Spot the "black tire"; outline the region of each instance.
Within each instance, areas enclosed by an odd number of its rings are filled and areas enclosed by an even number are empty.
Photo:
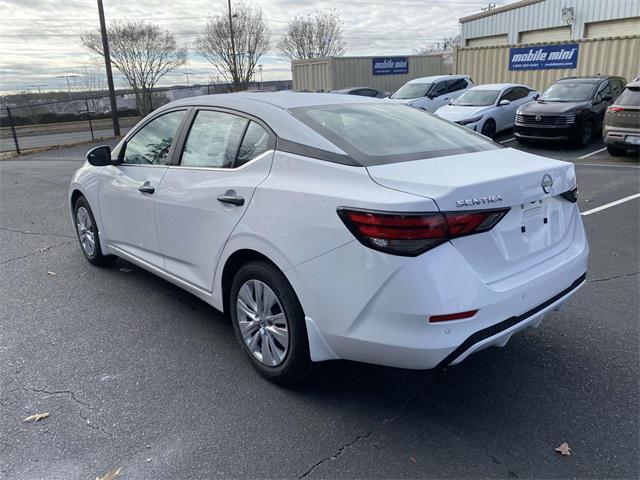
[[[588,147],[591,143],[593,139],[594,133],[594,125],[592,121],[586,121],[582,126],[579,132],[577,137],[576,142],[578,146],[583,148]]]
[[[496,124],[494,120],[493,119],[489,119],[487,120],[486,120],[482,127],[481,134],[487,137],[492,139],[495,137],[496,133]]]
[[[616,147],[611,145],[607,145],[606,147],[609,154],[613,156],[623,156],[627,153],[625,148]]]
[[[112,255],[102,255],[101,246],[96,221],[88,202],[84,196],[80,196],[77,200],[74,207],[74,222],[76,226],[76,234],[77,234],[81,249],[86,259],[92,264],[98,266],[104,266],[113,262],[116,257]],[[88,252],[83,244],[83,240],[81,237],[81,230],[79,226],[78,213],[81,212],[81,219],[84,214],[80,209],[84,209],[90,220],[90,225],[87,230],[90,232],[94,240],[93,251]]]
[[[308,375],[311,369],[311,364],[306,326],[304,313],[296,294],[286,278],[279,270],[269,263],[262,261],[252,261],[240,267],[233,280],[230,292],[229,303],[230,316],[236,338],[249,362],[259,373],[269,380],[277,383],[286,384],[294,383],[301,380]],[[269,366],[261,362],[250,349],[241,332],[239,323],[237,302],[240,290],[246,282],[255,281],[261,282],[269,287],[275,295],[287,322],[288,335],[288,347],[281,363],[275,366]]]

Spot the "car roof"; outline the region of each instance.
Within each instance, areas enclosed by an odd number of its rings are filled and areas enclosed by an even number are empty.
[[[244,92],[187,97],[167,104],[154,111],[153,115],[160,114],[164,111],[180,107],[210,107],[236,111],[258,118],[269,126],[273,131],[280,138],[327,151],[345,155],[344,151],[303,123],[293,117],[289,110],[302,107],[345,104],[365,104],[374,102],[389,105],[389,103],[377,98],[351,95],[338,95],[331,93],[309,93],[285,91],[279,92],[270,92],[248,93]]]
[[[422,77],[411,80],[406,83],[431,83],[442,80],[447,79],[467,79],[470,77],[467,75],[438,75],[436,76]]]
[[[496,83],[494,84],[487,84],[477,85],[471,88],[471,90],[502,90],[508,88],[519,87],[523,87],[527,88],[531,90],[531,88],[526,85],[522,84],[510,83]]]
[[[597,76],[574,77],[568,77],[562,78],[557,80],[557,82],[566,81],[575,81],[589,83],[605,80],[613,78],[623,78],[621,77],[604,75],[606,76],[595,75]]]
[[[378,89],[372,87],[358,86],[354,86],[356,87],[343,88],[345,89],[332,90],[331,93],[345,93],[356,90],[363,89],[368,89],[372,90],[379,91]]]

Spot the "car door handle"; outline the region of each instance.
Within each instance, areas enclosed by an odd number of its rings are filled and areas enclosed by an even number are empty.
[[[241,206],[244,205],[244,198],[240,196],[230,195],[224,195],[217,197],[217,200],[223,203],[227,203],[232,204],[237,206]]]
[[[156,188],[152,186],[149,181],[145,181],[143,184],[138,187],[138,190],[143,193],[155,194],[154,193]]]

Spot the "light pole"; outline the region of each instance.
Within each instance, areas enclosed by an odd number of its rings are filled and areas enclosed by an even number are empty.
[[[186,77],[187,88],[188,86],[189,88],[189,74],[193,72],[191,72],[185,71],[184,74]]]
[[[232,0],[228,0],[228,7],[229,25],[231,45],[232,50],[233,66],[233,74],[232,74],[234,85],[234,91],[236,86],[237,80],[237,63],[234,37],[232,20],[231,1]]]
[[[262,90],[263,78],[263,65],[261,64],[258,65],[259,69],[260,77],[260,82],[259,89]]]
[[[67,88],[68,86],[69,99],[72,99],[72,95],[69,78],[76,78],[79,76],[77,75],[60,75],[55,78],[66,78]]]

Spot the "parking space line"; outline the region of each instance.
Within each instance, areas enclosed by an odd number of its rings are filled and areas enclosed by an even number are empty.
[[[502,144],[510,142],[515,140],[515,137],[514,137],[507,139],[503,141],[498,142]]]
[[[606,146],[602,148],[597,150],[582,156],[578,157],[578,159],[584,159],[596,154],[602,152],[606,150]]]
[[[596,213],[620,204],[640,197],[640,193],[638,193],[618,200],[587,211],[581,213],[582,216],[586,216],[591,214]]]
[[[588,166],[595,167],[616,168],[631,168],[640,169],[640,166],[632,165],[613,165],[601,164],[579,163],[574,164],[577,166]]]

